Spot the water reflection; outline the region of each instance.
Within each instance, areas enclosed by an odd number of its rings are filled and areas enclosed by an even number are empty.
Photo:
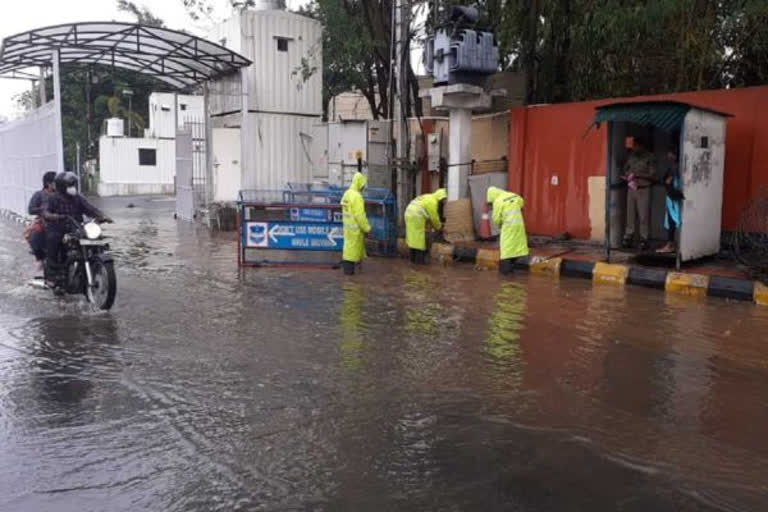
[[[525,287],[518,283],[506,281],[502,282],[495,297],[496,309],[491,313],[488,323],[488,334],[486,340],[485,350],[487,355],[497,362],[514,362],[520,359],[521,354],[520,339],[520,332],[524,326],[524,321],[527,304],[527,291]]]
[[[441,313],[441,307],[435,300],[435,292],[438,285],[429,273],[410,270],[405,273],[403,291],[406,297],[405,314],[405,333],[411,336],[436,337],[439,333],[439,320]]]
[[[43,318],[30,321],[17,333],[23,340],[34,341],[30,346],[34,369],[30,374],[32,389],[36,390],[39,400],[33,400],[30,405],[39,405],[46,413],[60,414],[56,422],[65,422],[87,409],[81,405],[87,398],[92,398],[97,379],[115,365],[110,345],[117,342],[117,324],[111,316],[104,315],[103,317],[83,317],[72,316],[50,319]]]
[[[342,333],[340,346],[343,368],[350,371],[360,371],[362,364],[362,352],[365,345],[362,313],[365,302],[365,290],[360,284],[348,279],[343,286],[343,295],[340,316],[340,324]]]

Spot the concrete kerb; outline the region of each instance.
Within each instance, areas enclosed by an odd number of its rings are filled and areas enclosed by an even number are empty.
[[[538,256],[517,259],[516,267],[527,270],[533,274],[554,277],[564,276],[590,279],[597,284],[632,285],[662,290],[666,293],[696,297],[714,297],[745,301],[751,301],[756,304],[768,306],[768,286],[760,282],[723,276],[711,276],[692,273],[682,273],[653,268],[560,258],[546,258]],[[479,249],[448,244],[432,244],[432,261],[444,263],[462,262],[474,264],[476,269],[491,270],[498,268],[499,251],[491,249]],[[398,246],[401,255],[408,255],[404,240],[399,240]]]

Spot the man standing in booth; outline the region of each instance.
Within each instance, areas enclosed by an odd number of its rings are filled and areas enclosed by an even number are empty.
[[[640,244],[640,250],[648,250],[649,244],[650,194],[652,185],[655,180],[655,163],[653,155],[647,150],[643,142],[635,137],[632,142],[632,147],[624,169],[626,173],[621,177],[627,184],[627,218],[626,229],[622,246],[626,248],[633,248],[637,222],[639,222]]]

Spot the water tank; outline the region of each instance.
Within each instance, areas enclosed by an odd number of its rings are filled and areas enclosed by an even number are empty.
[[[123,119],[117,118],[108,118],[107,121],[107,137],[124,137],[124,123]]]

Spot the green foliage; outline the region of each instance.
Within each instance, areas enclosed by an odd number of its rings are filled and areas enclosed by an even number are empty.
[[[503,53],[517,54],[505,66],[529,73],[529,102],[571,101],[607,97],[664,93],[722,87],[764,84],[768,75],[768,2],[762,0],[514,0],[504,2],[486,0],[487,5],[501,6],[501,12],[490,18],[500,20],[497,33]]]
[[[165,27],[163,20],[153,14],[147,7],[138,5],[134,2],[129,0],[117,0],[117,7],[119,11],[127,12],[133,14],[139,23],[145,25],[157,27]]]
[[[213,6],[206,0],[182,0],[182,3],[191,19],[194,21],[198,21],[204,18],[210,20],[213,12]]]

